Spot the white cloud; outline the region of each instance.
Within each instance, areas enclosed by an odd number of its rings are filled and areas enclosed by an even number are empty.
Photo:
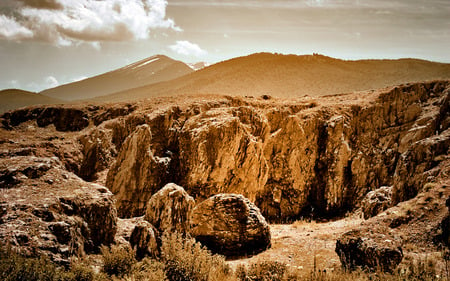
[[[29,29],[23,26],[15,20],[4,15],[0,15],[0,38],[4,38],[8,39],[19,40],[25,39],[33,37],[33,32]]]
[[[200,57],[208,54],[206,50],[201,49],[197,44],[189,42],[190,41],[177,41],[174,45],[170,45],[169,48],[173,51],[179,54],[187,56],[193,56]]]
[[[15,16],[15,18],[0,15],[0,36],[10,40],[17,40],[17,38],[33,38],[34,40],[49,41],[61,46],[70,45],[77,42],[123,41],[148,39],[152,30],[159,29],[171,29],[177,31],[182,31],[175,24],[173,20],[166,18],[166,0],[53,0],[40,1],[21,0],[19,4],[9,8],[14,9],[14,13],[8,13]],[[0,9],[0,11],[7,11],[8,9]]]
[[[45,78],[45,88],[53,88],[59,86],[59,82],[58,81],[55,77],[51,76],[49,76]]]

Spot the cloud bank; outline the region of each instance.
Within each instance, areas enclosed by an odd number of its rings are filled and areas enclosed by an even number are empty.
[[[169,46],[170,49],[178,54],[187,56],[191,56],[200,57],[208,54],[206,50],[201,49],[197,44],[189,42],[190,41],[178,41],[174,44]]]
[[[95,0],[1,0],[0,5],[0,39],[13,40],[33,40],[50,42],[60,46],[70,45],[80,42],[124,41],[148,39],[152,30],[159,29],[169,29],[181,31],[175,24],[173,20],[166,18],[166,8],[168,4],[166,0],[105,0],[101,1]]]

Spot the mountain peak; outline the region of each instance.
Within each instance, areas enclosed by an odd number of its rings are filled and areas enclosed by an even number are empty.
[[[41,93],[47,96],[59,98],[66,100],[72,100],[87,99],[110,94],[146,85],[171,80],[190,73],[194,71],[189,66],[182,62],[173,59],[164,55],[154,55],[123,67],[109,72],[80,81],[45,90]]]

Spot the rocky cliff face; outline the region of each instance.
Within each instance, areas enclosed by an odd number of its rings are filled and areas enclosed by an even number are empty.
[[[382,186],[392,186],[392,201],[397,203],[414,197],[426,182],[432,182],[439,169],[439,163],[447,157],[450,140],[450,81],[437,81],[425,83],[409,84],[383,90],[318,98],[314,100],[308,97],[293,100],[221,97],[208,97],[169,102],[160,107],[141,102],[138,108],[128,105],[131,109],[114,116],[104,116],[102,124],[83,131],[80,137],[82,159],[78,169],[72,169],[85,179],[104,183],[115,195],[120,217],[144,215],[146,201],[168,182],[178,183],[199,201],[219,193],[241,193],[257,205],[265,217],[272,221],[285,221],[308,215],[328,217],[338,216],[357,206],[366,193]],[[3,116],[5,126],[14,127],[13,112]],[[102,114],[96,113],[87,119],[93,120]]]
[[[312,101],[306,98],[295,101],[230,98],[196,102],[145,114],[137,112],[127,117],[110,121],[112,129],[111,143],[121,150],[108,174],[106,184],[116,195],[118,202],[128,201],[133,211],[119,211],[122,216],[143,214],[143,202],[167,182],[176,182],[185,187],[189,194],[201,199],[223,192],[240,193],[256,203],[268,220],[288,220],[304,215],[336,216],[354,207],[367,192],[383,186],[393,186],[393,202],[400,202],[415,196],[423,184],[433,179],[432,169],[448,151],[450,141],[449,132],[449,81],[405,85],[381,91],[323,98]],[[118,175],[127,180],[119,184]],[[146,124],[145,130],[138,125]],[[142,136],[144,130],[147,137]]]

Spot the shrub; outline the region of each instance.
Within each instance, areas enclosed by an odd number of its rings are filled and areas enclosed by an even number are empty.
[[[104,264],[103,267],[103,271],[110,276],[114,275],[118,277],[122,277],[127,275],[131,273],[131,270],[134,263],[136,263],[135,255],[131,247],[119,246],[114,245],[110,247],[102,246],[101,251]]]
[[[165,233],[162,239],[162,245],[161,250],[162,256],[162,260],[165,264],[165,268],[168,279],[172,281],[180,281],[184,280],[201,281],[230,280],[234,278],[231,273],[231,270],[225,262],[225,257],[218,255],[212,255],[210,251],[203,247],[192,238],[184,237],[180,234],[176,233],[169,234]]]
[[[249,280],[256,281],[280,281],[285,280],[285,275],[287,271],[287,267],[284,263],[273,261],[265,261],[263,262],[251,264],[247,270],[242,266],[238,267],[236,274],[239,279],[243,281]]]
[[[0,280],[9,281],[51,281],[66,280],[70,278],[63,268],[57,266],[50,261],[47,257],[29,258],[22,256],[14,251],[8,246],[2,246],[0,250]]]
[[[158,261],[148,258],[144,258],[143,260],[137,263],[133,267],[133,280],[138,281],[162,281],[167,280],[165,270],[165,265]]]

